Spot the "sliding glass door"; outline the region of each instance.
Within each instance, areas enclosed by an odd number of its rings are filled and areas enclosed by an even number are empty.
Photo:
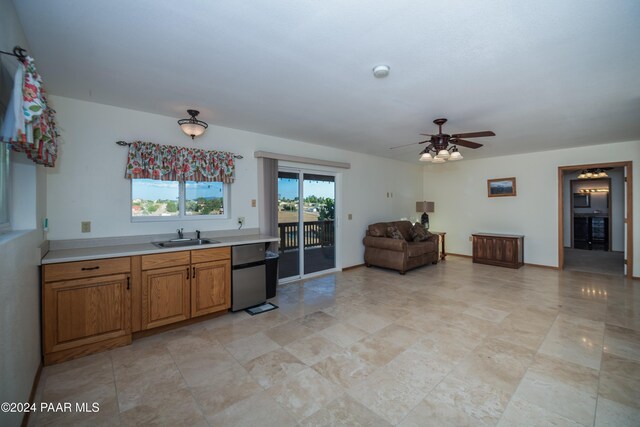
[[[278,228],[280,240],[279,243],[279,278],[300,277],[299,227],[301,210],[299,209],[300,195],[300,186],[299,173],[295,172],[278,171]]]
[[[335,268],[335,177],[327,175],[303,173],[303,207],[305,214],[303,229],[304,257],[304,275]]]
[[[278,174],[278,216],[280,243],[280,258],[279,279],[295,278],[335,268],[335,253],[336,249],[335,230],[335,176],[325,173],[301,170],[281,169]]]

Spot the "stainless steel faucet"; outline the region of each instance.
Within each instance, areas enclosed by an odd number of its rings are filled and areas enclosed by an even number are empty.
[[[178,237],[179,239],[183,239],[184,238],[183,235],[183,228],[179,228],[178,230],[177,228]]]
[[[200,237],[201,233],[200,230],[196,230],[195,233],[196,231],[196,237],[199,241],[201,237],[201,235]]]

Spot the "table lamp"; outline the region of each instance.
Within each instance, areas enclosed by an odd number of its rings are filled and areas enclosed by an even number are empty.
[[[421,218],[421,222],[427,231],[429,228],[429,219],[428,212],[433,214],[434,210],[434,202],[422,201],[418,201],[416,204],[416,212],[423,212]]]

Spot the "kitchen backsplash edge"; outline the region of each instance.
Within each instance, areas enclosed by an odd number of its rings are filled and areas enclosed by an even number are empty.
[[[177,237],[176,233],[169,233],[167,234],[139,235],[80,239],[58,240],[48,240],[41,246],[43,257],[50,250],[55,250],[76,249],[135,244],[141,244],[169,240]],[[259,228],[245,228],[241,229],[202,231],[201,238],[211,238],[228,237],[259,234]],[[189,232],[185,231],[185,237],[190,237],[195,236],[194,231]]]

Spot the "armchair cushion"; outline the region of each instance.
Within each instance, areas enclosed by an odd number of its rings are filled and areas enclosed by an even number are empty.
[[[407,246],[407,242],[403,240],[382,237],[378,237],[366,236],[363,240],[365,247],[390,250],[392,251],[403,252],[405,251]]]
[[[405,239],[397,227],[393,226],[388,226],[386,232],[387,237],[394,239],[401,240],[405,240]]]
[[[403,220],[401,221],[396,221],[390,224],[391,225],[395,226],[400,232],[405,240],[410,241],[412,240],[410,235],[410,231],[412,227],[412,225],[410,221]]]
[[[370,236],[377,237],[386,237],[386,233],[387,225],[386,223],[377,223],[375,224],[369,225],[368,230]]]
[[[423,225],[419,223],[415,223],[411,229],[410,228],[410,233],[412,241],[415,242],[419,242],[427,240],[428,237]]]

